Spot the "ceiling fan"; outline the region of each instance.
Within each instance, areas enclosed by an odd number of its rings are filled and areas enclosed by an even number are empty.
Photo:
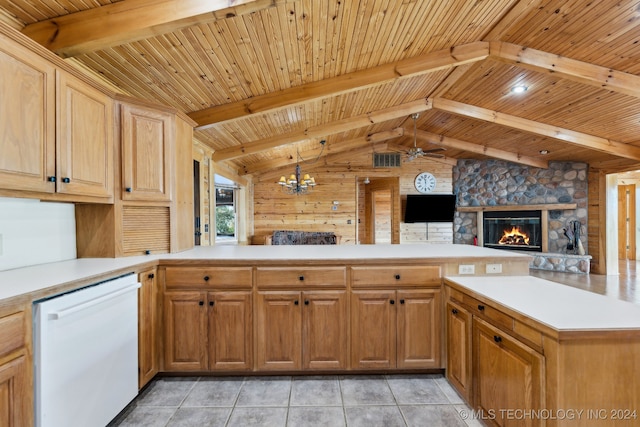
[[[415,113],[411,115],[413,120],[414,132],[413,147],[408,150],[407,149],[408,161],[412,161],[420,157],[425,157],[442,158],[446,157],[442,154],[438,154],[438,152],[446,150],[444,147],[439,147],[432,149],[428,150],[424,150],[417,146],[417,130],[416,123],[419,113]]]

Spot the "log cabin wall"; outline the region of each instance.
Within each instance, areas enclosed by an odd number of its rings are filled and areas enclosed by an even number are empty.
[[[434,193],[452,193],[452,169],[455,162],[448,159],[421,158],[410,162],[403,160],[400,168],[372,168],[372,153],[358,155],[353,158],[322,161],[318,164],[308,165],[301,163],[302,173],[309,173],[315,178],[317,185],[311,194],[294,196],[283,193],[276,183],[281,175],[289,175],[294,171],[294,166],[267,173],[255,178],[253,204],[254,210],[252,243],[263,244],[266,236],[277,230],[295,230],[304,231],[333,232],[341,237],[341,244],[357,244],[364,232],[364,180],[367,176],[371,180],[386,177],[399,176],[402,202],[402,217],[407,194],[417,194],[414,184],[415,176],[422,172],[431,172],[438,179]],[[451,223],[429,224],[429,233],[426,232],[426,224],[405,224],[400,222],[400,243],[414,243],[427,241],[435,243],[452,243],[453,228]]]

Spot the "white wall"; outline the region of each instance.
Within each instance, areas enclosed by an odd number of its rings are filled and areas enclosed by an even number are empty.
[[[67,260],[76,258],[75,216],[74,205],[70,203],[51,203],[28,199],[0,198],[0,271],[37,264]]]

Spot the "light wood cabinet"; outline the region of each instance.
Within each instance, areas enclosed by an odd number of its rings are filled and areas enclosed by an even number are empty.
[[[7,312],[0,312],[0,426],[20,427],[33,424],[32,410],[33,396],[31,383],[31,361],[29,347],[27,340],[30,332],[27,322],[31,315],[25,311],[15,311],[11,310]]]
[[[121,113],[122,163],[122,199],[130,201],[170,201],[172,196],[172,187],[171,182],[174,132],[174,115],[161,111],[141,106],[126,103],[122,103],[120,109]]]
[[[113,139],[114,111],[113,102],[109,96],[29,49],[0,33],[0,74],[4,77],[0,86],[0,127],[3,131],[0,141],[0,189],[19,192],[6,194],[33,197],[40,196],[50,200],[83,201],[95,198],[112,202],[114,180]],[[31,195],[19,191],[42,193]]]
[[[352,292],[351,301],[351,338],[352,369],[383,369],[392,368],[415,369],[440,368],[440,293],[438,289],[413,290],[357,290]]]
[[[490,425],[501,426],[516,425],[526,427],[530,427],[543,425],[544,419],[533,417],[520,419],[505,411],[520,410],[526,413],[541,409],[545,406],[544,392],[545,388],[544,378],[544,356],[503,331],[480,319],[473,317],[473,369],[475,377],[474,394],[475,406],[485,414],[491,415],[487,421]]]
[[[139,317],[138,330],[139,347],[138,351],[139,367],[139,387],[140,389],[150,381],[159,371],[159,356],[158,352],[159,344],[158,340],[159,326],[159,308],[158,299],[159,295],[156,276],[156,269],[152,268],[139,273],[138,277],[141,287],[138,292]]]
[[[252,300],[250,291],[209,292],[203,291],[170,291],[165,293],[164,342],[165,351],[164,360],[164,368],[168,371],[245,371],[252,369]]]
[[[447,353],[446,374],[447,378],[465,400],[471,401],[472,372],[471,337],[471,315],[466,309],[451,301],[446,302],[446,345]]]
[[[347,366],[347,334],[345,326],[347,321],[347,306],[346,291],[272,291],[258,292],[257,317],[257,370],[344,370]]]

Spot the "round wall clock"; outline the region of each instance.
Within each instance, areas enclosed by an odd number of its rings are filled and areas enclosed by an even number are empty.
[[[434,190],[436,185],[436,179],[434,175],[428,172],[424,172],[417,175],[415,179],[414,183],[416,190],[422,193],[428,193]]]

